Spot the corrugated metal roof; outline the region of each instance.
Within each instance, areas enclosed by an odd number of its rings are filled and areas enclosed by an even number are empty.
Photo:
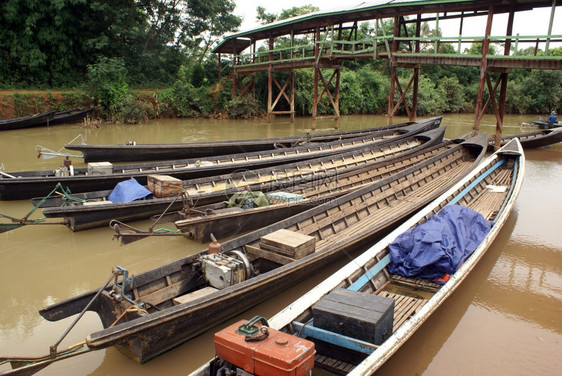
[[[283,35],[287,35],[291,33],[299,34],[311,32],[317,27],[321,28],[344,23],[418,14],[423,13],[474,11],[487,10],[490,6],[494,6],[494,13],[503,13],[511,11],[529,10],[536,7],[551,7],[552,1],[546,0],[451,0],[380,0],[376,1],[367,1],[332,9],[319,11],[288,19],[278,21],[249,30],[243,31],[227,36],[212,52],[217,53],[240,53],[250,45],[242,40],[260,40]],[[562,3],[562,0],[557,0],[556,3]],[[237,39],[241,44],[232,41]]]

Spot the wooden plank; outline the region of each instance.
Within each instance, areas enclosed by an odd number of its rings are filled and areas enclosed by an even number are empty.
[[[251,255],[269,260],[279,264],[284,265],[295,261],[294,259],[287,257],[255,247],[246,245],[244,247],[247,253],[251,254]]]
[[[214,292],[219,291],[218,289],[208,286],[210,287],[205,287],[201,289],[199,289],[193,292],[179,296],[173,299],[174,304],[184,304],[193,301],[197,299],[211,294]]]

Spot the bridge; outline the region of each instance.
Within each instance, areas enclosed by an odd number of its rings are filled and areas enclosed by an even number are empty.
[[[256,72],[268,72],[267,113],[269,119],[276,114],[290,115],[292,122],[295,112],[295,69],[314,68],[312,115],[314,129],[316,119],[333,118],[337,129],[339,116],[340,71],[344,61],[363,59],[386,59],[390,67],[390,90],[388,104],[388,120],[391,124],[398,109],[403,105],[410,120],[416,120],[419,72],[421,64],[467,66],[478,67],[480,75],[473,128],[477,131],[485,111],[491,106],[496,117],[496,140],[498,146],[503,126],[508,75],[511,69],[562,70],[562,57],[549,55],[550,44],[562,42],[562,35],[552,35],[555,10],[562,0],[537,1],[525,0],[492,0],[478,1],[446,0],[424,1],[380,1],[363,3],[356,7],[330,11],[322,11],[276,22],[226,37],[213,51],[219,58],[219,79],[222,79],[221,58],[226,54],[231,60],[232,96],[241,96],[255,90]],[[550,7],[550,18],[541,26],[548,25],[548,33],[543,35],[513,35],[513,26],[516,15],[541,7]],[[431,21],[439,31],[439,22],[457,19],[460,25],[458,35],[448,36],[422,36],[422,24]],[[484,36],[463,36],[464,22],[474,17],[486,17]],[[505,35],[498,36],[491,33],[495,15],[508,14]],[[376,30],[367,38],[358,38],[360,22],[373,22]],[[328,97],[333,113],[318,115],[318,105],[324,94]],[[411,76],[406,86],[402,88],[397,75],[396,68],[411,69]],[[534,54],[530,56],[517,53],[521,45],[534,45]],[[496,55],[490,53],[490,44],[503,44],[503,54]],[[393,33],[385,32],[384,24],[390,21],[393,26]],[[406,102],[406,93],[412,92],[411,105]],[[463,46],[468,51],[480,51],[476,54],[462,53]],[[275,72],[285,72],[280,83]],[[538,54],[539,46],[544,46],[543,54]],[[491,73],[497,73],[497,79],[493,82]],[[489,98],[484,101],[486,89]],[[476,44],[478,48],[469,48]]]

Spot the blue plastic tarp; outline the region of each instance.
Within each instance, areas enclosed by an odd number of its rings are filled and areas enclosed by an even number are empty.
[[[123,181],[117,184],[109,196],[108,200],[115,203],[122,203],[129,202],[147,197],[153,193],[140,184],[134,178],[128,179],[130,180]]]
[[[447,275],[452,275],[475,250],[486,236],[494,223],[485,219],[481,214],[466,207],[455,205],[448,205],[437,214],[432,216],[425,222],[406,231],[397,237],[389,246],[391,262],[388,267],[389,273],[410,277],[417,277],[437,280]]]

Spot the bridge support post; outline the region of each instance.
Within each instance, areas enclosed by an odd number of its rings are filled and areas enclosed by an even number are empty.
[[[492,23],[494,10],[493,7],[489,7],[486,28],[483,42],[482,43],[482,57],[480,67],[480,77],[478,90],[476,107],[475,112],[475,118],[473,126],[474,130],[478,131],[480,126],[480,122],[484,112],[486,106],[483,106],[484,90],[484,86],[489,78],[487,66],[487,56],[489,49],[489,35],[490,37]]]
[[[268,92],[267,115],[268,121],[269,123],[275,114],[289,114],[290,116],[291,123],[294,122],[295,111],[294,96],[295,79],[294,70],[292,70],[282,86],[273,74],[273,68],[268,69]],[[281,98],[285,99],[289,107],[289,111],[277,110],[276,112],[275,107],[278,105]],[[273,83],[278,88],[278,94],[273,101]],[[287,94],[286,90],[289,90],[289,94]]]
[[[333,72],[328,81],[326,81],[318,65],[315,65],[313,102],[312,109],[312,129],[315,129],[316,125],[316,120],[319,118],[334,118],[334,128],[338,130],[339,124],[340,113],[339,106],[339,96],[341,72],[341,66],[335,67]],[[318,116],[317,111],[318,105],[325,93],[327,95],[334,111],[334,115]],[[322,81],[322,91],[318,95],[319,81]],[[335,77],[334,89],[334,93],[332,93],[330,86]]]
[[[391,81],[388,112],[389,124],[393,124],[393,117],[401,104],[403,104],[410,121],[416,120],[419,73],[420,69],[418,65],[407,66],[414,69],[413,70],[412,76],[403,91],[396,72],[396,68],[395,64],[392,64],[391,71]],[[412,105],[411,109],[406,100],[406,95],[411,86],[412,88],[413,86]],[[395,104],[394,101],[395,91],[397,88],[401,96]]]

